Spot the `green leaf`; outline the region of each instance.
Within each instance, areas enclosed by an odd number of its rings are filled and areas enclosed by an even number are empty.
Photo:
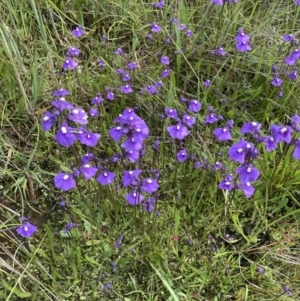
[[[11,292],[12,292],[20,298],[22,299],[24,298],[28,298],[32,296],[32,294],[28,292],[23,292],[16,288],[16,287],[14,288],[7,283],[4,279],[2,279],[2,283],[5,289],[6,289]]]

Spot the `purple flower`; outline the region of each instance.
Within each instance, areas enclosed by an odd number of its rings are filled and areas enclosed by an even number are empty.
[[[149,178],[142,180],[142,182],[141,189],[145,192],[149,194],[153,193],[153,192],[157,191],[157,190],[159,186],[157,180]]]
[[[182,163],[183,162],[189,158],[189,154],[187,153],[185,149],[183,149],[179,151],[176,156],[178,161]]]
[[[254,194],[255,190],[251,185],[251,183],[249,182],[245,182],[247,183],[243,183],[239,185],[239,189],[243,190],[244,194],[245,194],[246,198],[249,198]]]
[[[300,6],[300,0],[295,0],[295,4],[299,6]]]
[[[260,130],[261,126],[262,125],[256,122],[248,122],[244,124],[243,123],[242,129],[241,127],[240,133],[244,134],[249,133],[258,133]]]
[[[64,209],[66,207],[66,203],[64,199],[62,197],[61,200],[59,203],[60,207]]]
[[[284,59],[286,60],[284,60],[287,65],[294,65],[300,58],[300,51],[299,49],[295,49],[289,56]]]
[[[296,60],[292,59],[291,56],[289,56],[285,58],[284,61],[287,65],[293,66],[296,62]]]
[[[153,143],[152,148],[154,151],[159,152],[160,150],[160,143],[161,143],[159,139],[158,139]]]
[[[191,128],[195,123],[196,122],[196,118],[192,116],[187,115],[189,114],[184,114],[182,118],[182,123],[186,125]]]
[[[45,131],[49,131],[53,125],[57,122],[58,118],[57,114],[46,111],[43,116],[41,120],[43,130]]]
[[[288,77],[292,80],[296,80],[298,77],[298,75],[296,70],[292,70],[292,71],[288,73]]]
[[[75,108],[74,105],[69,102],[66,101],[64,97],[60,97],[60,98],[56,100],[51,102],[51,106],[52,105],[60,111],[62,111],[66,109],[71,109]]]
[[[235,184],[233,182],[233,176],[230,174],[229,174],[225,176],[224,179],[220,182],[219,187],[221,189],[227,190],[229,191],[233,189],[234,187],[235,189]]]
[[[187,37],[191,37],[193,34],[193,32],[189,29],[187,29],[186,32],[185,32]]]
[[[254,165],[250,164],[247,164],[239,167],[235,170],[238,175],[241,182],[253,182],[257,180],[260,174],[259,170],[252,166]]]
[[[295,148],[293,154],[293,158],[299,160],[300,158],[300,141],[299,139],[295,139],[293,142],[293,143],[295,146]]]
[[[229,129],[230,130],[233,128],[234,124],[234,120],[230,119],[232,120],[230,120],[227,122],[227,126]]]
[[[88,163],[93,159],[94,159],[94,157],[93,153],[88,153],[82,156],[81,157],[81,161],[83,164],[87,164]]]
[[[213,133],[215,136],[219,141],[223,141],[232,140],[231,133],[230,135],[229,128],[227,127],[223,127],[225,128],[216,128],[213,132]]]
[[[272,85],[278,87],[282,85],[283,81],[284,80],[280,78],[276,75],[275,75],[272,80],[271,83]]]
[[[159,88],[163,87],[163,85],[162,81],[156,81],[155,83],[155,87],[159,89]]]
[[[115,70],[115,73],[119,75],[120,75],[124,74],[125,70],[121,68],[119,68]]]
[[[234,39],[236,39],[234,40],[238,43],[248,43],[250,39],[250,36],[244,33],[243,29],[241,28],[239,28],[237,32],[237,34]]]
[[[164,78],[168,77],[170,74],[170,69],[166,69],[161,72],[161,76]]]
[[[225,56],[227,52],[223,49],[225,48],[223,48],[219,46],[219,47],[216,48],[218,49],[211,51],[212,56],[213,55],[218,55]]]
[[[105,68],[106,65],[103,59],[101,57],[98,62],[100,67],[103,68]]]
[[[126,151],[138,151],[142,149],[142,141],[139,139],[135,139],[134,137],[130,137],[124,141],[121,145],[122,148],[126,149]]]
[[[127,68],[131,70],[134,70],[138,68],[138,64],[135,62],[131,62],[127,64]]]
[[[79,132],[78,130],[77,136],[80,142],[85,145],[92,147],[93,147],[97,144],[99,139],[100,139],[101,135],[97,133],[91,133],[90,131],[86,130],[80,130]]]
[[[150,198],[145,202],[143,210],[147,210],[149,214],[153,213],[154,209],[155,209],[155,205],[156,199],[152,197]]]
[[[290,42],[294,42],[295,41],[295,37],[291,34],[287,34],[282,37],[283,41]]]
[[[90,116],[95,118],[99,116],[99,113],[97,109],[93,108],[91,108],[89,112]]]
[[[136,161],[139,157],[140,154],[139,151],[126,151],[125,153],[125,157],[127,157],[130,161],[132,163],[136,162]]]
[[[149,4],[155,8],[160,9],[162,9],[164,7],[165,3],[165,1],[163,0],[161,0],[155,3],[151,3]]]
[[[74,226],[74,223],[72,222],[68,222],[63,230],[63,233],[66,233],[72,230]]]
[[[114,52],[114,54],[119,55],[124,55],[125,54],[123,50],[121,49],[123,48],[117,48]]]
[[[72,110],[71,111],[67,116],[68,119],[76,123],[85,125],[86,124],[88,123],[87,118],[88,120],[88,116],[84,110],[80,108],[76,108]]]
[[[114,244],[115,248],[120,248],[124,239],[124,235],[120,235],[116,243]]]
[[[67,89],[61,88],[59,89],[54,91],[53,96],[56,97],[62,97],[70,95],[70,93]]]
[[[161,64],[165,65],[169,65],[170,61],[169,62],[169,57],[167,56],[161,56],[161,61],[160,59],[161,63]]]
[[[236,49],[241,52],[245,52],[253,50],[252,49],[248,42],[240,42],[236,43]]]
[[[149,129],[147,125],[145,124],[139,124],[141,125],[136,125],[134,130],[133,131],[133,138],[137,141],[143,142],[148,136],[149,134]]]
[[[69,126],[65,123],[63,123],[56,134],[55,139],[59,144],[65,147],[68,147],[74,144],[76,140],[76,135],[72,132],[72,128],[68,127]]]
[[[265,272],[263,268],[261,267],[259,267],[255,270],[260,274],[264,274]]]
[[[191,112],[199,112],[202,106],[200,102],[198,100],[194,99],[195,100],[190,100],[189,103],[188,110]]]
[[[151,94],[154,95],[158,93],[158,91],[155,86],[151,85],[147,85],[145,88],[145,92],[146,91]]]
[[[289,126],[272,125],[270,128],[275,143],[280,143],[278,142],[284,141],[288,144],[291,142],[293,129]]]
[[[209,87],[211,85],[211,81],[208,79],[206,79],[203,83],[204,86]]]
[[[284,289],[284,291],[287,295],[291,295],[292,294],[288,286],[286,284],[283,289]],[[296,0],[296,4],[300,6],[300,0],[298,0],[297,2]]]
[[[128,84],[121,87],[121,92],[125,94],[131,94],[133,91],[130,85]]]
[[[117,263],[116,262],[112,262],[113,271],[114,273],[117,272],[118,268],[117,267]],[[108,283],[109,284],[111,285],[109,287],[108,285],[109,289],[112,288],[112,284]]]
[[[111,101],[114,100],[114,93],[112,91],[108,90],[107,91],[106,98]]]
[[[64,191],[67,191],[75,187],[76,185],[76,183],[74,179],[72,174],[62,172],[55,175],[54,179],[54,183],[55,187],[60,189]]]
[[[137,170],[124,171],[122,179],[123,186],[126,187],[130,185],[136,186],[137,185],[138,185],[139,180],[139,176],[142,171],[142,170],[137,169]]]
[[[252,143],[248,142],[243,139],[240,140],[240,141],[236,143],[231,146],[228,152],[229,156],[232,160],[236,161],[242,164],[245,162],[246,156],[247,155],[251,156],[252,157],[256,157],[257,153],[257,151]]]
[[[144,196],[139,193],[135,191],[133,192],[132,192],[126,195],[126,199],[130,205],[138,205],[143,201],[144,197]]]
[[[104,172],[97,177],[97,182],[101,183],[103,185],[107,185],[111,184],[114,180],[115,176],[115,173],[107,171]]]
[[[37,230],[37,227],[29,222],[27,221],[25,221],[21,226],[16,229],[16,231],[20,236],[25,237],[27,238],[32,236]]]
[[[78,38],[82,36],[84,34],[82,26],[78,26],[80,27],[77,27],[73,30],[71,32],[74,37]]]
[[[271,136],[265,136],[263,140],[265,144],[266,150],[268,152],[275,150],[277,146],[277,143],[275,143],[274,138]]]
[[[125,72],[123,72],[122,75],[122,81],[124,82],[132,80],[131,79],[131,77],[129,73]]]
[[[300,51],[299,49],[295,49],[290,55],[291,60],[298,61],[300,58]]]
[[[79,56],[81,52],[78,48],[74,47],[69,47],[71,48],[68,48],[66,55],[69,57]]]
[[[98,93],[96,96],[97,97],[95,97],[91,100],[91,104],[94,105],[100,105],[100,103],[104,101],[104,99],[101,95],[101,94]]]
[[[118,141],[120,140],[124,133],[123,132],[123,127],[119,126],[112,128],[109,130],[109,134],[112,139],[117,142]]]
[[[217,162],[211,167],[213,171],[217,170],[221,170],[223,167],[222,163],[221,162]]]
[[[212,0],[212,4],[222,6],[224,4],[223,0]]]
[[[182,23],[183,24],[181,24],[177,27],[179,31],[181,31],[185,29],[186,29],[186,25]]]
[[[194,168],[196,169],[200,169],[204,170],[208,168],[206,167],[208,167],[206,162],[203,163],[203,162],[198,161],[194,163]]]
[[[72,70],[76,68],[78,65],[78,63],[71,58],[69,57],[68,56],[64,62],[63,61],[63,66],[61,67],[65,70],[69,70],[68,69]]]
[[[161,31],[161,27],[157,24],[154,22],[152,24],[151,31],[155,33],[157,33]]]
[[[205,120],[205,124],[206,123],[212,124],[218,121],[218,119],[215,113],[210,113],[210,114],[206,116]]]
[[[178,114],[176,109],[168,108],[166,108],[165,111],[166,116],[172,118],[176,120],[178,120]]]
[[[189,131],[183,124],[179,123],[176,125],[167,127],[167,130],[171,137],[175,139],[180,139],[180,140],[184,139],[188,134],[189,136]]]
[[[296,115],[294,115],[291,119],[291,125],[293,129],[297,132],[300,132],[300,125],[299,127],[300,121],[300,116]]]
[[[82,166],[81,171],[83,174],[86,180],[88,180],[94,177],[96,174],[98,170],[98,169],[94,167],[89,164],[86,164]]]

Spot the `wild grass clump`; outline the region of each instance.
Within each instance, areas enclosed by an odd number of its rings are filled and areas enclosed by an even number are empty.
[[[14,296],[38,300],[296,300],[300,290],[297,270],[299,250],[297,229],[300,210],[299,192],[300,126],[297,65],[300,57],[296,32],[299,4],[261,1],[160,1],[153,3],[122,1],[104,1],[100,3],[91,0],[84,4],[45,3],[45,8],[32,1],[21,5],[7,4],[13,12],[1,29],[5,62],[11,71],[2,81],[9,87],[3,115],[14,127],[16,135],[25,136],[18,130],[20,113],[29,115],[36,140],[29,153],[22,153],[21,148],[27,143],[12,144],[18,137],[9,140],[6,130],[0,138],[4,142],[3,153],[11,154],[1,158],[4,162],[5,183],[19,182],[14,189],[4,189],[4,196],[11,197],[11,201],[0,206],[5,220],[1,225],[6,250],[7,258],[2,263],[2,295],[7,301]],[[34,65],[42,67],[32,71],[31,78],[24,69],[27,61],[20,56],[18,36],[4,30],[5,26],[16,31],[20,26],[15,14],[18,7],[20,12],[31,11],[28,23],[37,27],[33,34],[44,43],[28,53]],[[29,97],[29,77],[34,89]],[[11,78],[17,78],[17,86],[11,84]],[[14,204],[21,197],[22,205]],[[23,96],[18,103],[15,95]],[[22,224],[17,226],[19,216]]]

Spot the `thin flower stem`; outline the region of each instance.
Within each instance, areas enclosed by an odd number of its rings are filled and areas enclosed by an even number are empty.
[[[273,179],[277,169],[281,161],[287,152],[290,147],[290,145],[286,144],[281,154],[280,155],[279,159],[276,161],[276,165],[275,166],[268,182],[268,188],[270,192],[270,196],[272,193],[272,185],[271,187],[272,181]]]
[[[217,27],[217,33],[215,41],[215,50],[217,49],[219,36],[220,31],[219,28],[221,19],[221,15],[222,15],[224,8],[225,4],[225,2],[222,6],[219,16],[217,25],[216,29]]]

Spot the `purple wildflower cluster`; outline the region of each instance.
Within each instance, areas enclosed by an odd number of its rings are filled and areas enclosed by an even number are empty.
[[[275,87],[279,87],[279,91],[277,95],[278,98],[282,98],[284,94],[282,88],[285,78],[295,82],[298,78],[298,69],[296,65],[300,58],[300,50],[298,47],[299,44],[293,34],[287,34],[282,37],[283,42],[288,42],[288,49],[289,55],[285,57],[283,61],[280,65],[276,64],[273,65],[272,70],[273,76],[271,80],[271,85]]]
[[[177,123],[175,125],[167,126],[167,130],[169,134],[173,139],[177,139],[181,140],[188,136],[190,132],[189,128],[190,129],[192,128],[196,121],[196,117],[193,116],[187,113],[184,113],[180,119],[179,115],[176,109],[170,108],[166,108],[165,111],[165,116]],[[181,97],[181,101],[186,103],[187,105],[187,111],[191,112],[192,113],[198,113],[201,109],[202,106],[199,100],[195,99],[188,100],[187,98],[183,97]]]
[[[275,151],[279,143],[284,142],[287,144],[295,146],[293,154],[293,159],[300,159],[300,141],[297,137],[293,139],[293,132],[300,132],[300,126],[299,128],[300,118],[298,115],[294,115],[291,119],[291,125],[271,125],[270,130],[272,135],[262,135],[261,130],[261,124],[254,122],[248,122],[244,124],[240,130],[240,133],[244,135],[248,135],[255,143],[250,142],[243,137],[229,148],[228,155],[230,159],[240,164],[235,170],[237,178],[231,174],[227,174],[219,185],[219,188],[229,191],[236,188],[244,191],[246,197],[249,198],[254,194],[255,190],[252,185],[253,182],[257,181],[260,175],[260,171],[251,163],[258,157],[258,151],[257,146],[260,144],[264,144],[266,152]]]
[[[151,101],[152,108],[155,100],[162,96],[172,76],[172,68],[176,62],[176,56],[166,47],[154,56],[159,65],[155,77],[148,77],[145,85],[141,77],[144,62],[136,57],[130,59],[123,47],[117,47],[114,52],[118,65],[113,67],[114,76],[110,87],[106,87],[92,98],[90,108],[86,110],[66,100],[72,95],[65,87],[54,91],[51,109],[44,113],[41,121],[43,130],[47,132],[53,129],[57,143],[65,148],[88,149],[84,154],[78,153],[79,159],[71,171],[61,171],[54,176],[54,186],[63,191],[68,191],[80,186],[79,183],[86,181],[95,181],[103,186],[120,183],[115,185],[116,190],[120,190],[129,205],[134,206],[140,205],[142,209],[150,213],[154,213],[159,195],[159,171],[145,168],[145,158],[149,149],[147,143],[150,133],[147,123],[141,116],[139,108],[126,108],[114,121],[114,125],[107,131],[118,151],[108,158],[99,157],[98,147],[101,134],[90,130],[88,126],[93,118],[97,120],[101,112],[111,105],[120,104],[119,100],[134,101],[137,95]],[[192,161],[195,168],[208,169],[221,175],[222,179],[218,187],[226,191],[238,190],[243,192],[246,198],[250,198],[255,192],[255,185],[261,174],[255,163],[262,144],[267,152],[274,151],[281,142],[294,146],[293,158],[300,159],[300,140],[293,135],[300,131],[300,118],[297,114],[291,118],[291,124],[282,126],[275,124],[270,127],[270,135],[263,135],[262,126],[259,122],[247,122],[240,129],[241,137],[236,141],[233,119],[226,122],[209,104],[202,122],[197,124],[197,118],[201,119],[202,100],[191,97],[191,100],[181,95],[180,102],[176,100],[167,107],[158,106],[161,119],[173,143],[180,146],[174,155],[180,163]],[[202,126],[211,133],[212,140],[219,146],[225,148],[234,168],[232,170],[219,158],[212,162],[203,156],[199,158],[188,149],[187,139],[191,132],[201,137],[201,132],[196,131]],[[295,65],[300,59],[300,50],[293,47],[299,45],[292,34],[283,36],[283,41],[288,42],[292,50],[284,61],[287,66],[293,66],[293,69],[285,72],[292,81],[298,77]],[[160,37],[165,45],[171,44],[170,36],[163,36],[168,27],[154,20],[148,27],[147,41]],[[234,38],[236,50],[243,53],[251,51],[250,36],[240,28]],[[82,53],[77,47],[68,47],[63,65],[63,70],[74,70],[78,65],[76,59]],[[177,33],[182,32],[188,38],[194,34],[189,26],[175,18],[170,21]],[[283,83],[283,71],[274,66],[271,84],[279,88]],[[29,237],[37,230],[27,220],[17,231],[22,236]],[[106,73],[110,60],[104,54],[98,61],[100,71]],[[216,56],[224,56],[228,53],[223,47],[219,46],[210,53]],[[164,8],[165,1],[158,1],[150,4],[156,12]],[[239,2],[237,0],[212,0],[213,5],[222,5]],[[78,27],[71,32],[74,37],[79,38],[84,34],[82,27]],[[159,154],[160,137],[153,143],[153,151]],[[204,87],[214,86],[215,81],[207,79],[202,83]],[[120,236],[115,245],[116,249],[121,247],[124,236]],[[73,223],[69,223],[64,230],[68,231],[73,227]],[[183,50],[176,48],[175,54],[180,55]],[[127,106],[135,107],[136,103]],[[102,41],[108,41],[105,36]]]
[[[69,47],[66,53],[66,57],[63,63],[62,67],[64,71],[68,70],[72,70],[78,67],[78,62],[75,61],[74,58],[79,56],[81,52],[78,48],[74,47]],[[80,26],[72,30],[71,33],[74,37],[79,38],[83,36],[84,32],[82,27]]]
[[[100,138],[100,134],[90,132],[85,126],[87,125],[88,121],[88,114],[81,108],[76,107],[65,99],[65,95],[66,96],[70,95],[69,91],[63,88],[55,91],[53,95],[57,98],[51,102],[54,111],[46,111],[43,116],[41,121],[42,125],[44,131],[49,131],[53,125],[60,121],[56,134],[55,139],[61,146],[65,147],[69,147],[75,143],[78,140],[83,144],[87,146],[94,147],[97,143]]]
[[[125,156],[133,163],[139,158],[143,145],[144,140],[148,137],[149,133],[149,129],[145,121],[138,116],[134,113],[133,109],[126,109],[123,113],[118,116],[114,121],[115,123],[119,123],[119,125],[110,129],[109,132],[110,136],[114,141],[118,142],[120,139],[125,138],[125,140],[121,143],[121,147],[125,150]]]
[[[252,50],[252,49],[249,43],[250,41],[250,36],[244,33],[243,29],[241,27],[237,32],[237,34],[234,39],[235,39],[236,43],[236,49],[240,52],[247,52]]]

